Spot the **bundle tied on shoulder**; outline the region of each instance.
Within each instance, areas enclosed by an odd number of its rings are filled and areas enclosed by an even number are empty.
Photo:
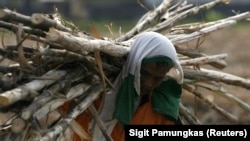
[[[154,89],[152,101],[154,110],[157,112],[161,113],[174,120],[176,120],[178,116],[179,108],[179,101],[181,93],[181,85],[183,81],[183,72],[178,59],[175,48],[172,44],[169,39],[162,35],[158,33],[152,32],[143,32],[137,36],[132,44],[128,57],[121,71],[114,84],[115,88],[112,92],[107,94],[104,105],[103,109],[100,114],[100,117],[107,129],[107,133],[111,135],[113,129],[117,122],[121,123],[122,125],[131,124],[132,117],[139,104],[138,103],[140,99],[140,72],[142,61],[148,58],[152,58],[158,56],[169,58],[173,63],[172,69],[176,71],[176,76],[170,76],[174,79],[164,79],[162,83],[158,87]],[[91,126],[89,126],[92,133],[95,141],[100,141],[105,140],[98,126],[93,121]]]

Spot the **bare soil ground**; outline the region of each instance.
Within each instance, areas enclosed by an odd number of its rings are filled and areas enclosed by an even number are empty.
[[[250,55],[250,41],[249,37],[250,33],[250,26],[245,26],[243,27],[237,27],[233,28],[231,27],[227,29],[220,30],[211,34],[206,37],[205,41],[199,48],[200,51],[209,55],[213,55],[225,53],[229,55],[228,56],[225,61],[227,62],[228,66],[221,71],[249,79],[250,75],[249,68],[250,70],[250,61],[249,63]],[[203,124],[234,124],[227,119],[207,105],[198,101],[195,102],[195,98],[184,94],[182,97],[183,98],[183,102],[186,106],[190,106],[191,111],[195,112]],[[203,94],[213,102],[220,106],[232,114],[239,118],[239,124],[250,124],[250,113],[245,111],[234,103],[225,98],[213,93],[212,94],[204,92]],[[246,89],[234,86],[226,85],[227,91],[241,100],[249,104],[250,104],[250,91]]]
[[[213,33],[207,36],[204,43],[199,47],[200,51],[209,55],[221,54],[222,53],[226,53],[229,55],[226,59],[228,66],[224,69],[222,71],[239,76],[245,78],[250,78],[250,72],[249,74],[250,65],[250,61],[249,63],[250,57],[250,26],[243,26],[245,27],[230,28],[221,30]],[[187,94],[183,94],[182,99],[183,104],[189,108],[191,112],[195,112],[199,118],[202,124],[234,124],[226,119],[228,118],[223,117],[210,107],[200,101],[196,101],[192,95]],[[250,112],[247,112],[238,106],[234,103],[220,96],[213,93],[209,93],[203,92],[210,100],[223,108],[227,111],[239,118],[239,124],[250,124]],[[226,85],[228,92],[239,98],[241,100],[249,104],[250,104],[250,91],[239,87],[231,86]],[[15,45],[16,43],[14,37],[10,35],[6,35],[4,38],[4,45]],[[24,44],[34,46],[35,48],[36,44],[26,40]],[[0,123],[4,121],[4,116],[0,114]],[[0,65],[8,64],[10,62],[6,61],[1,62]]]

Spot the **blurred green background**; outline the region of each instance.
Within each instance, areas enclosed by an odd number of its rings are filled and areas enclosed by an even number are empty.
[[[157,6],[163,0],[0,0],[0,8],[8,8],[10,9],[26,15],[30,15],[33,13],[43,13],[48,14],[54,12],[54,8],[56,7],[65,20],[73,22],[79,29],[84,31],[89,32],[89,25],[93,24],[100,33],[109,32],[108,26],[112,32],[119,32],[123,33],[127,31],[133,27],[136,23],[139,18],[149,10]],[[219,5],[215,7],[211,10],[202,12],[185,20],[187,22],[198,20],[199,21],[209,21],[214,20],[239,13],[249,10],[250,4],[250,0],[232,0],[229,5]],[[188,2],[197,5],[211,1],[212,0],[188,0]],[[143,7],[139,4],[142,4],[146,7]],[[178,3],[178,0],[174,1]]]
[[[29,16],[34,13],[42,13],[49,14],[54,12],[54,7],[57,7],[59,12],[66,21],[70,21],[76,25],[81,30],[90,33],[90,24],[93,24],[101,36],[110,36],[110,30],[116,34],[120,32],[124,33],[131,29],[135,25],[139,18],[149,10],[157,6],[161,0],[140,0],[139,2],[144,5],[146,9],[141,6],[138,2],[138,0],[0,0],[0,8],[7,8]],[[245,78],[250,78],[249,68],[250,69],[249,57],[250,44],[249,40],[250,26],[249,21],[239,22],[231,28],[223,30],[219,30],[208,36],[199,49],[199,51],[209,55],[221,53],[227,53],[228,55],[227,61],[228,65],[223,71]],[[196,15],[187,18],[180,22],[184,23],[208,21],[212,21],[240,13],[250,10],[250,0],[232,0],[229,5],[218,5],[210,10],[201,12]],[[250,116],[249,112],[244,111],[226,100],[215,95],[212,97],[214,102],[241,118],[241,123],[250,123]],[[227,122],[225,118],[215,112],[208,106],[202,106],[202,111],[199,115],[199,117],[203,123],[222,124]],[[230,87],[230,92],[238,95],[236,96],[250,104],[249,90],[242,89],[237,87]],[[190,106],[191,108],[195,107],[193,97],[185,97],[184,94],[183,99],[184,105]],[[15,45],[16,44],[14,36],[7,34],[4,39],[5,44]],[[195,5],[201,5],[202,3],[211,1],[213,0],[189,0],[187,1]],[[187,46],[192,47],[192,45],[188,45]],[[28,41],[27,44],[31,44]]]

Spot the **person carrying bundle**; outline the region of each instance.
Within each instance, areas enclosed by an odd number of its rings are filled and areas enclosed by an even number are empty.
[[[114,141],[123,141],[125,136],[124,131],[124,126],[133,124],[140,125],[174,125],[179,123],[179,105],[182,92],[182,86],[184,75],[177,56],[176,50],[170,40],[161,34],[154,32],[144,32],[137,35],[132,45],[126,61],[120,73],[114,83],[115,88],[111,93],[107,93],[104,104],[99,116],[106,130],[104,135],[94,118],[93,120],[90,112],[86,111],[80,115],[76,120],[89,134],[94,141],[100,141],[105,140],[105,134],[109,136]],[[78,135],[74,134],[73,141],[81,140]],[[174,72],[175,70],[175,75],[166,75],[169,71]],[[95,103],[100,103],[98,98]],[[98,110],[98,105],[96,107]]]

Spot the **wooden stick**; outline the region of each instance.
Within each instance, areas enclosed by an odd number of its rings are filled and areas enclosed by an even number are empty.
[[[4,21],[8,21],[6,22],[10,21],[19,22],[24,24],[31,25],[31,18],[32,17],[28,16],[15,12],[16,11],[12,11],[8,9],[0,9],[0,19]]]
[[[2,136],[11,132],[11,126],[13,125],[10,124],[8,125],[2,126],[1,124],[0,129],[0,136]]]
[[[207,57],[209,56],[203,53],[198,52],[197,50],[189,49],[184,49],[178,46],[175,46],[176,50],[179,54],[182,54],[191,58],[203,57]],[[224,69],[227,65],[227,63],[223,60],[214,60],[214,62],[209,62],[208,64],[218,69]]]
[[[69,51],[65,49],[58,49],[44,48],[40,48],[38,54],[41,55],[52,57],[52,56],[55,57],[63,57],[67,59],[75,59],[83,61],[84,63],[89,62],[90,64],[94,64],[97,65],[95,59],[93,57],[89,56],[85,56]],[[101,62],[104,64],[102,64],[104,69],[110,72],[118,72],[120,69],[116,67],[105,62]],[[1,67],[0,65],[0,69],[1,71]]]
[[[11,50],[7,50],[0,48],[0,55],[1,55],[10,60],[15,62],[19,62],[21,60],[18,60],[18,52],[16,51]],[[28,58],[30,58],[33,54],[28,52],[24,52],[24,56]],[[20,67],[20,65],[17,66]],[[28,63],[30,62],[29,60]],[[3,69],[2,67],[1,69]],[[20,69],[19,67],[18,69]]]
[[[199,120],[194,116],[193,115],[181,102],[180,105],[180,116],[184,117],[186,121],[187,120],[190,124],[196,125],[200,125],[201,124]]]
[[[25,25],[23,27],[24,32],[27,33],[43,37],[45,37],[45,35],[46,35],[44,31],[37,29],[29,27]],[[16,32],[18,28],[17,25],[10,23],[2,21],[0,21],[0,27],[7,29],[15,33]]]
[[[112,56],[122,56],[128,53],[129,49],[128,47],[125,47],[114,42],[109,41],[105,40],[96,39],[90,40],[91,39],[82,38],[74,36],[73,35],[66,32],[59,31],[55,29],[51,29],[48,33],[47,37],[46,38],[50,41],[59,44],[64,47],[65,47],[65,49],[72,51],[76,53],[80,53],[84,54],[88,53],[85,51],[92,52],[95,50],[98,50],[102,52],[106,53]]]
[[[69,28],[65,27],[54,20],[50,19],[46,17],[43,14],[35,13],[33,14],[32,14],[31,18],[31,22],[38,27],[43,30],[48,31],[49,29],[49,28],[53,27],[59,30],[61,30],[67,32],[71,32],[73,31]]]
[[[171,40],[174,45],[182,44],[193,40],[199,38],[208,34],[209,33],[216,31],[220,29],[222,29],[226,27],[228,27],[234,24],[236,24],[236,21],[231,20],[229,21],[228,21],[216,24],[209,27],[206,27],[200,30],[190,34],[180,37],[175,38]]]
[[[19,71],[19,63],[18,66],[4,66],[0,65],[0,72],[4,73],[13,72],[13,73]],[[1,52],[1,48],[0,50]]]
[[[0,105],[3,106],[7,106],[15,102],[26,98],[29,97],[29,92],[32,91],[39,91],[46,86],[50,85],[61,78],[62,77],[67,73],[64,71],[59,71],[51,70],[42,76],[41,78],[52,78],[54,79],[46,80],[34,80],[30,82],[16,88],[2,93],[0,93]]]
[[[102,86],[100,84],[96,86],[96,88],[92,91],[94,92],[90,92],[88,97],[87,97],[72,109],[68,115],[68,118],[63,119],[60,123],[52,128],[50,132],[48,132],[42,137],[40,141],[49,141],[54,138],[65,130],[72,120],[76,118],[79,114],[86,110],[91,104],[99,95],[102,90]]]
[[[214,0],[216,1],[209,2],[204,4],[200,6],[192,7],[194,8],[188,9],[188,10],[181,13],[175,14],[176,15],[170,18],[167,18],[169,19],[164,21],[160,23],[159,23],[156,25],[151,29],[148,30],[162,33],[165,30],[169,28],[177,22],[187,17],[187,16],[196,14],[203,10],[207,10],[210,9],[215,6],[222,3],[223,4],[228,4],[230,0]]]
[[[185,78],[197,80],[195,81],[213,81],[222,82],[231,85],[239,86],[248,89],[250,89],[250,81],[249,79],[245,79],[238,76],[237,76],[222,72],[211,70],[201,68],[201,70],[194,70],[186,68],[183,68]]]
[[[2,75],[0,73],[0,84],[2,89],[4,90],[13,89],[11,88],[15,87],[16,82],[18,81],[16,77],[16,74],[14,73],[9,73],[11,72],[7,73],[6,73]]]
[[[225,59],[227,56],[227,54],[221,54],[217,55],[213,55],[205,57],[201,57],[192,59],[184,60],[180,60],[180,64],[183,66],[194,65],[200,65],[210,63],[221,59]]]
[[[4,141],[16,141],[19,134],[16,134],[12,132],[10,132],[5,136],[3,137]]]
[[[199,83],[195,83],[195,85],[205,88],[212,91],[217,94],[221,96],[238,105],[239,107],[248,112],[250,112],[250,105],[247,103],[241,100],[232,94],[231,94],[228,92],[227,92],[225,88],[215,82],[210,84],[205,84],[202,82],[197,82]]]
[[[216,104],[212,102],[208,99],[202,95],[203,94],[194,88],[188,85],[183,85],[183,88],[190,92],[196,96],[202,101],[209,105],[209,107],[210,107],[218,112],[230,120],[234,123],[237,123],[238,121],[237,117],[231,114],[224,109],[220,107]]]
[[[89,106],[89,108],[97,124],[104,136],[107,141],[113,141],[112,137],[107,134],[106,132],[107,130],[104,124],[101,120],[98,115],[98,112],[93,105],[93,104]]]
[[[183,33],[183,30],[187,35],[187,33],[191,33],[195,31],[197,31],[203,28],[207,27],[220,23],[232,20],[238,21],[246,19],[250,17],[250,12],[243,12],[245,13],[238,14],[233,16],[218,20],[210,22],[201,23],[199,22],[195,23],[191,23],[180,25],[174,26],[176,27],[171,28],[171,33],[174,34],[180,34],[180,33],[176,31],[181,31],[179,32]]]
[[[72,87],[71,88],[67,94],[66,98],[54,98],[50,101],[45,104],[39,109],[35,112],[34,111],[33,117],[38,120],[42,119],[45,116],[52,111],[53,111],[62,105],[66,102],[71,100],[83,94],[87,91],[88,91],[91,86],[87,84],[83,83],[81,83],[77,85]]]
[[[16,33],[16,37],[18,45],[17,46],[18,54],[18,58],[21,69],[24,69],[30,71],[34,70],[35,68],[27,62],[27,60],[24,55],[23,47],[21,41],[22,43],[22,39],[23,27],[22,29],[23,25],[22,24],[18,24],[18,29]]]
[[[25,120],[26,120],[30,119],[33,114],[40,108],[46,104],[46,103],[55,98],[56,98],[56,93],[64,89],[63,91],[66,93],[68,88],[66,87],[70,87],[73,82],[84,77],[84,74],[86,74],[86,72],[83,68],[79,67],[78,68],[74,68],[73,71],[71,71],[65,75],[64,79],[63,79],[54,84],[49,88],[47,90],[43,91],[43,93],[36,98],[38,99],[34,101],[25,109],[24,109],[21,115],[21,117]]]
[[[63,49],[64,49],[61,45],[51,42],[40,36],[30,35],[26,38],[28,39],[42,43],[46,45],[49,45],[50,48]]]
[[[33,114],[35,112],[40,108],[44,106],[44,104],[45,104],[52,99],[53,99],[53,96],[50,95],[52,95],[59,91],[61,89],[62,89],[60,85],[58,83],[57,85],[53,85],[49,90],[45,90],[41,95],[36,98],[38,99],[34,101],[26,108],[25,108],[21,114],[21,117],[25,120],[29,120]]]
[[[11,130],[13,133],[19,134],[20,133],[25,129],[26,125],[25,121],[24,120],[20,118],[16,118],[12,123]]]
[[[144,21],[140,22],[142,23],[135,25],[137,26],[133,28],[128,32],[124,35],[118,38],[117,40],[118,42],[120,41],[124,41],[130,38],[138,33],[139,33],[143,30],[145,26],[152,22],[155,18],[161,15],[166,12],[167,8],[171,5],[169,4],[174,0],[164,0],[161,5],[160,5],[151,13],[146,16],[148,17],[144,19]]]

